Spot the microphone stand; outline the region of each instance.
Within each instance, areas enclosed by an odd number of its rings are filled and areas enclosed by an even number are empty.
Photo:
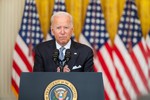
[[[64,67],[67,63],[67,60],[65,58],[64,60],[60,60],[59,63],[60,72],[63,72]]]
[[[63,72],[63,68],[64,66],[63,61],[60,60],[60,65],[59,63],[60,67],[59,65],[60,71],[61,72]]]

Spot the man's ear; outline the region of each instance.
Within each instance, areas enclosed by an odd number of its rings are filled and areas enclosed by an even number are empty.
[[[51,25],[51,33],[54,37],[53,31],[53,27]]]
[[[74,31],[74,27],[72,27],[72,33]]]

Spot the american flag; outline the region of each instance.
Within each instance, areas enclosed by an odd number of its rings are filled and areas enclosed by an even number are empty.
[[[24,12],[23,14],[22,21],[18,36],[17,37],[14,49],[13,56],[13,61],[12,76],[11,81],[12,79],[12,88],[15,94],[18,96],[19,90],[20,76],[22,72],[32,72],[33,62],[33,57],[32,48],[36,45],[43,41],[43,35],[41,31],[39,19],[39,15],[38,15],[36,6],[35,1],[36,0],[25,0]]]
[[[149,54],[148,54],[150,58],[150,30],[149,31],[149,32],[146,37],[146,42],[148,50],[148,52]]]
[[[85,22],[84,27],[80,36],[80,37],[79,41],[82,43],[87,45],[91,47],[95,53],[94,62],[95,71],[98,72],[102,72],[103,75],[104,87],[105,100],[119,100],[120,97],[119,96],[116,87],[116,83],[121,89],[121,86],[117,78],[116,74],[115,67],[113,64],[112,56],[112,52],[111,41],[110,41],[108,32],[106,31],[106,27],[103,13],[102,12],[100,1],[101,0],[90,0],[90,2],[87,9]]]
[[[119,24],[118,31],[114,41],[114,45],[113,58],[115,66],[116,66],[118,78],[120,82],[125,88],[122,89],[118,88],[117,88],[119,92],[118,93],[123,96],[121,96],[121,100],[126,100],[137,99],[138,96],[145,94],[147,94],[149,90],[148,83],[148,62],[146,54],[146,46],[144,38],[143,39],[141,28],[140,21],[137,14],[137,9],[134,0],[126,0],[125,6],[121,20]]]
[[[148,58],[149,70],[149,86],[150,84],[150,29],[149,32],[146,37],[146,41],[147,51]]]
[[[55,0],[53,11],[53,14],[59,11],[63,11],[66,12],[65,0]],[[51,30],[50,30],[47,36],[46,40],[50,40],[54,38],[51,32]]]

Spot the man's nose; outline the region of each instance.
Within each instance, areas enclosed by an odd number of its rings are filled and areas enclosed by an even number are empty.
[[[65,30],[62,26],[61,31],[61,33],[65,33]]]

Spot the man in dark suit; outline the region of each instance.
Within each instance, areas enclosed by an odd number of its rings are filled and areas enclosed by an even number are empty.
[[[64,56],[67,49],[70,49],[71,53],[71,57],[67,64],[63,65],[63,69],[62,72],[92,72],[94,71],[93,66],[93,52],[91,48],[87,46],[80,43],[78,43],[72,40],[71,37],[73,33],[73,24],[72,17],[69,13],[63,12],[56,12],[51,18],[51,29],[53,36],[54,34],[55,39],[50,41],[44,42],[36,46],[34,50],[35,52],[35,59],[33,71],[36,72],[60,72],[61,70],[60,66],[55,63],[53,58],[53,54],[56,49],[60,50],[59,51],[59,56],[61,55],[60,48],[63,47],[62,54]],[[58,61],[64,61],[60,59],[62,57],[59,57]],[[64,59],[64,57],[62,58],[63,59]]]

